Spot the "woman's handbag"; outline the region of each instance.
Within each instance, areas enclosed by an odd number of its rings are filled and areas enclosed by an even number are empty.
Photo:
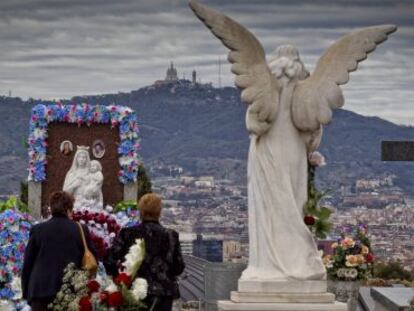
[[[84,255],[82,259],[82,268],[90,273],[90,275],[95,275],[98,267],[97,262],[94,256],[90,250],[89,249],[86,242],[83,229],[80,223],[77,223],[78,227],[79,227],[84,247],[85,251],[84,250]]]

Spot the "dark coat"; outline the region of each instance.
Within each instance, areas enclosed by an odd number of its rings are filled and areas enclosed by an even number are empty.
[[[185,265],[182,256],[178,233],[176,231],[165,228],[156,221],[143,221],[140,225],[122,229],[117,237],[116,237],[112,246],[104,260],[104,264],[108,274],[113,276],[117,275],[120,265],[124,260],[126,255],[129,251],[130,247],[134,244],[136,239],[144,238],[146,251],[144,260],[140,268],[137,273],[137,277],[145,278],[148,283],[148,296],[167,296],[171,298],[180,298],[177,280],[177,276],[183,272]]]
[[[33,299],[51,297],[55,296],[62,286],[63,271],[68,264],[74,262],[77,268],[81,268],[81,264],[84,253],[84,249],[79,228],[77,224],[65,216],[54,216],[50,220],[33,226],[30,232],[30,236],[29,241],[26,247],[22,272],[22,284],[23,298],[30,303]],[[88,247],[96,258],[96,251],[89,237],[89,232],[86,226],[83,226]]]

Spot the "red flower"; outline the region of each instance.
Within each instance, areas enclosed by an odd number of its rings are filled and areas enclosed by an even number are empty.
[[[372,263],[374,261],[374,257],[372,253],[368,253],[370,254],[367,254],[365,258],[367,263]]]
[[[121,272],[123,273],[118,274],[114,281],[117,285],[119,285],[124,284],[128,289],[131,286],[132,282],[131,278],[127,273]]]
[[[305,224],[309,226],[311,226],[315,224],[315,218],[312,216],[305,216],[304,219]]]
[[[109,295],[107,291],[102,291],[104,292],[100,292],[99,296],[101,304],[102,303],[103,303],[107,302],[108,298],[108,294]]]
[[[82,311],[92,311],[92,305],[90,300],[88,296],[84,296],[86,297],[82,297],[79,301],[79,310]]]
[[[114,308],[121,306],[123,302],[123,298],[122,294],[118,291],[117,292],[111,293],[108,296],[107,302],[109,307],[116,307]]]
[[[89,293],[93,293],[98,291],[100,287],[100,284],[95,280],[89,280],[87,284],[88,290],[89,288]]]

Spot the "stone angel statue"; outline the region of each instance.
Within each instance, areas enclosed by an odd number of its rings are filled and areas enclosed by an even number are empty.
[[[319,60],[312,75],[306,70],[299,56],[298,50],[292,46],[282,46],[277,49],[275,58],[267,62],[262,45],[254,35],[240,24],[223,14],[193,0],[189,0],[189,5],[196,15],[229,50],[228,60],[232,65],[231,69],[235,76],[235,85],[241,89],[241,100],[248,105],[246,116],[246,126],[250,136],[250,145],[248,159],[248,207],[250,251],[248,267],[243,273],[241,280],[275,280],[280,281],[303,280],[326,280],[326,272],[312,235],[304,222],[303,208],[307,198],[307,178],[308,154],[319,146],[322,135],[322,126],[328,124],[332,118],[332,109],[342,107],[345,102],[340,86],[348,82],[350,72],[355,71],[359,62],[363,60],[397,28],[393,25],[385,25],[366,28],[351,33],[341,38],[328,48]]]

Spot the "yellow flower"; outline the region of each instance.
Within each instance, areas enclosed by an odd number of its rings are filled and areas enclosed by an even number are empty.
[[[358,266],[358,257],[354,255],[347,255],[346,257],[346,261],[345,265],[348,267],[353,267]]]
[[[332,256],[331,255],[327,255],[323,257],[323,261],[324,265],[325,265],[329,264],[332,260]]]
[[[361,254],[366,255],[369,253],[369,248],[367,246],[363,245],[362,244]]]
[[[332,244],[331,247],[333,249],[334,249],[338,247],[338,243],[336,242]]]
[[[358,254],[360,255],[356,255],[357,259],[358,265],[365,263],[365,259],[364,255]]]

